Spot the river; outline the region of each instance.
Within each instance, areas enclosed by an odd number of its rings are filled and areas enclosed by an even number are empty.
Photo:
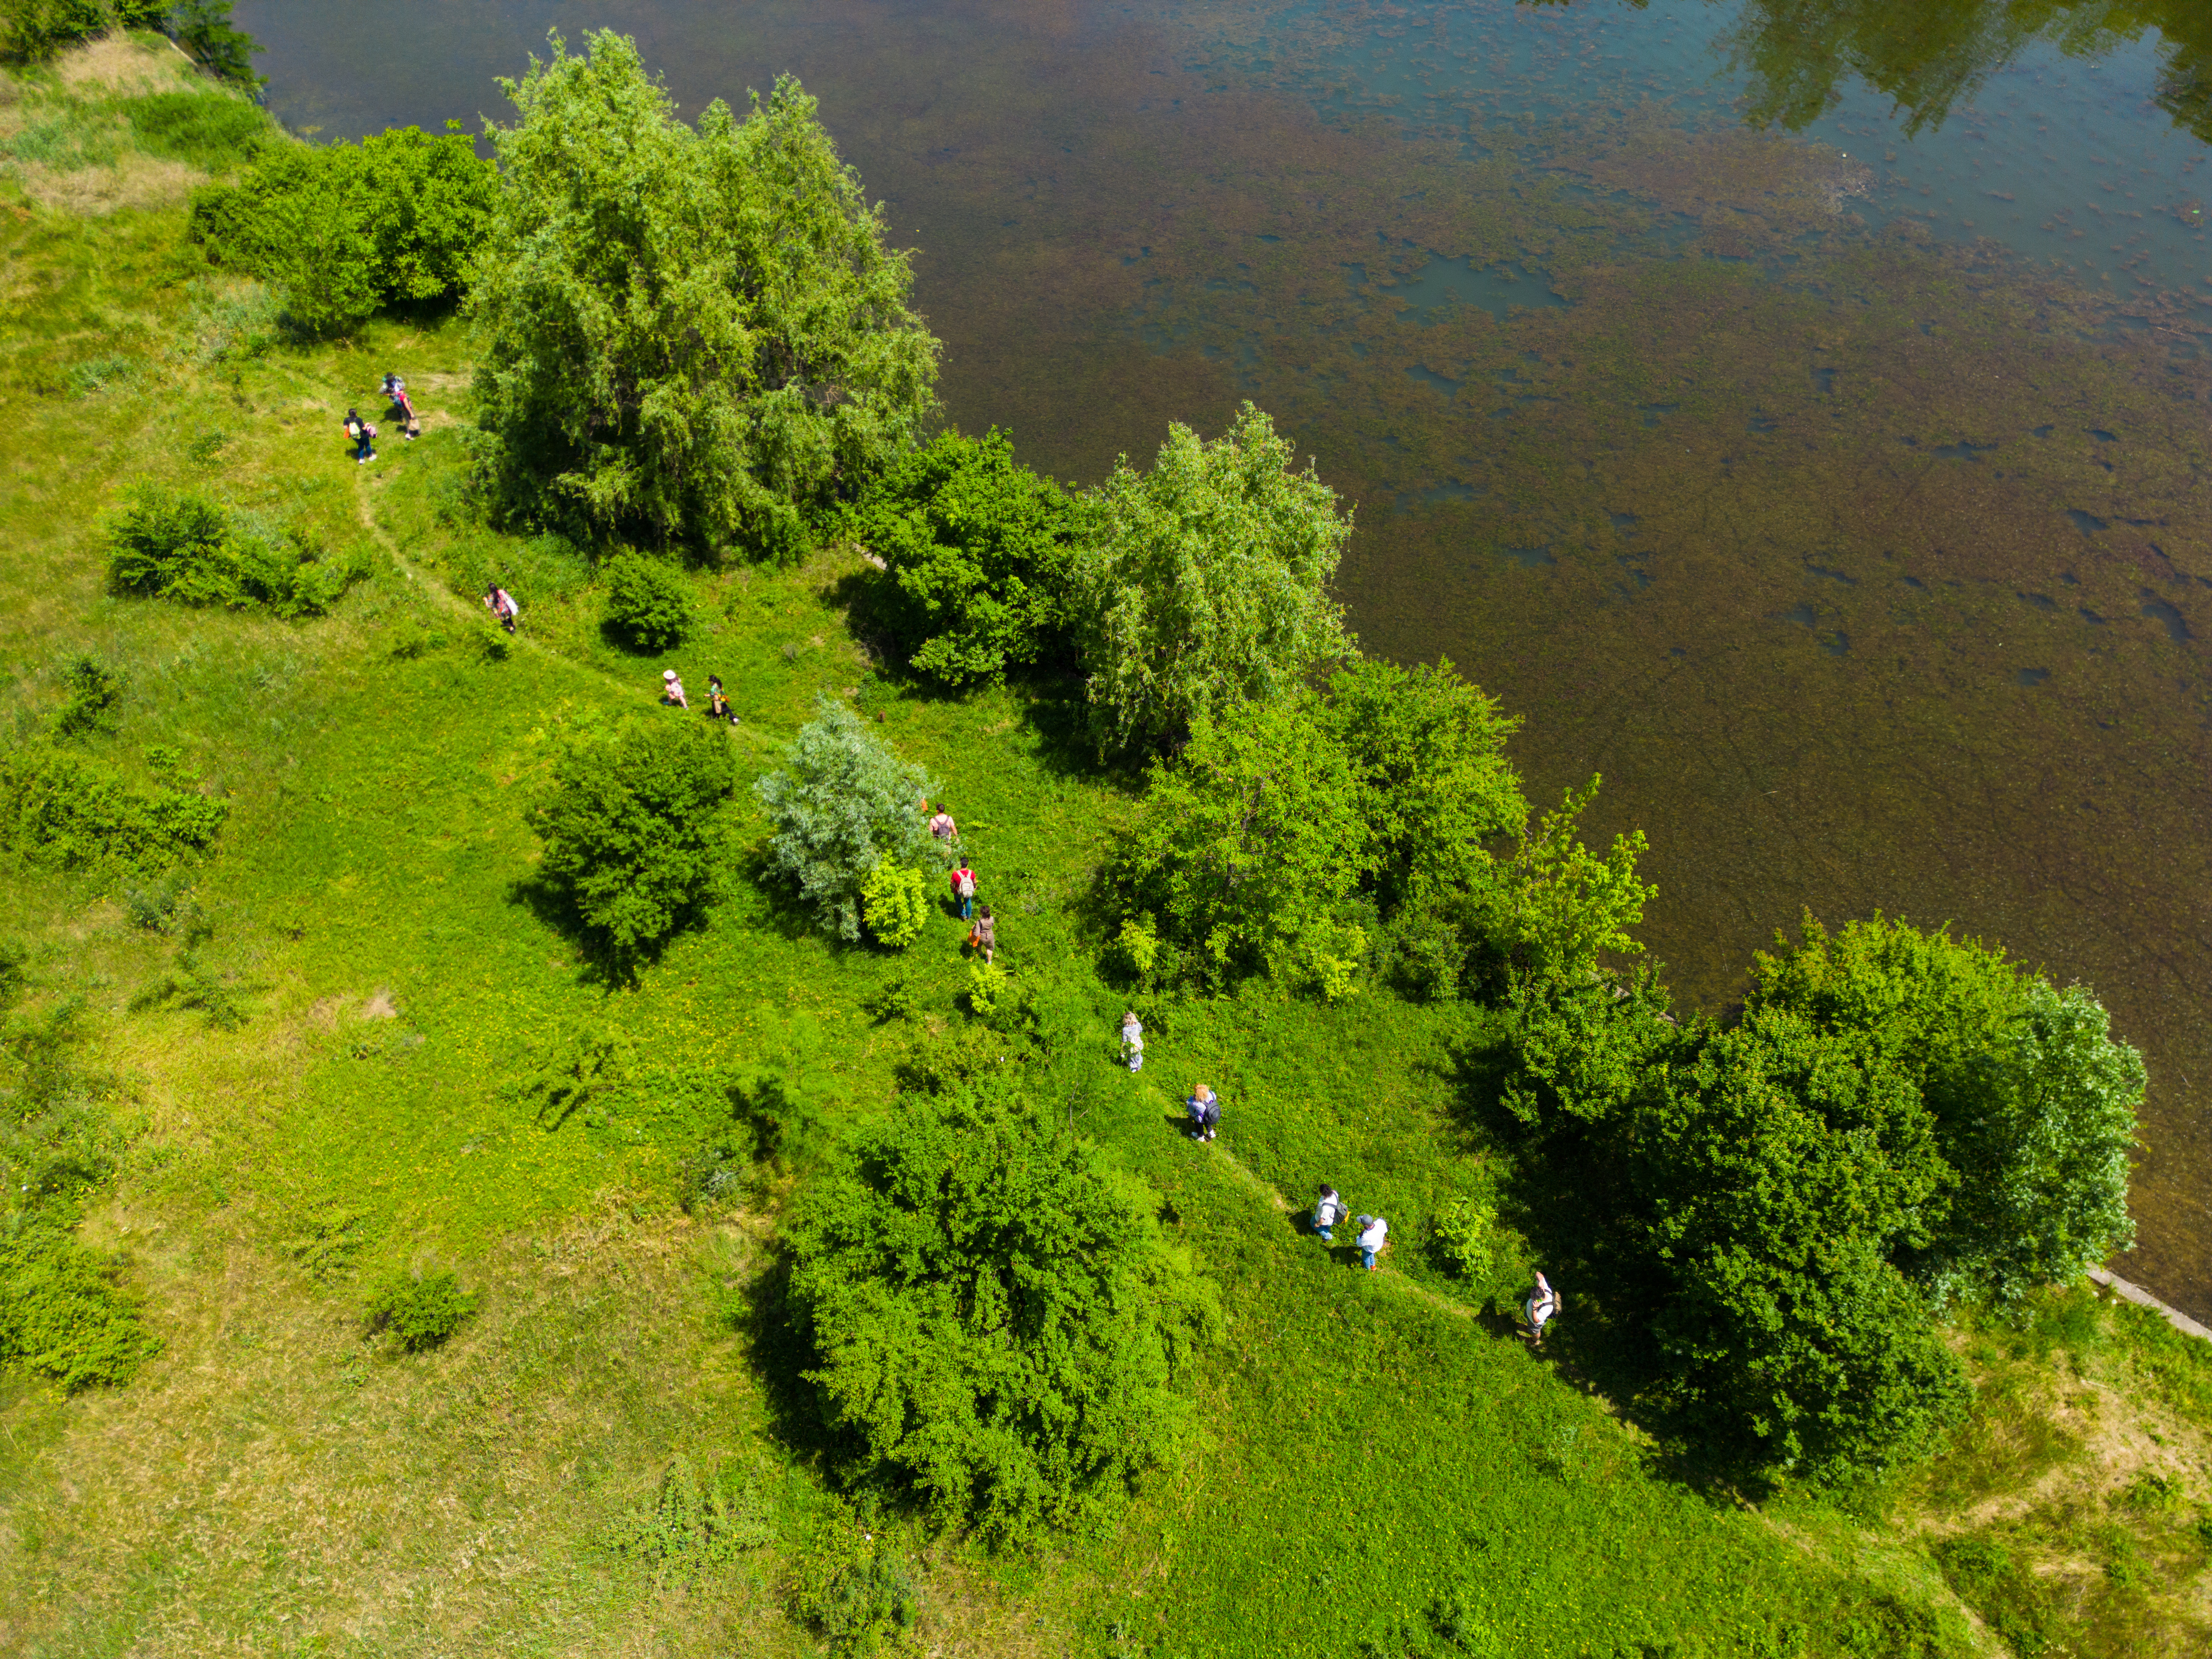
[[[1010,426],[1031,461],[1072,481],[1152,453],[1171,418],[1218,431],[1240,398],[1266,407],[1359,508],[1342,588],[1364,646],[1403,659],[1448,656],[1528,719],[1515,752],[1540,801],[1602,772],[1595,829],[1644,828],[1659,893],[1646,933],[1682,998],[1713,1008],[1739,995],[1748,957],[1808,908],[1831,923],[1878,909],[1981,937],[2100,994],[2152,1068],[2134,1203],[2142,1237],[2120,1272],[2212,1318],[2212,1126],[2198,1103],[2212,1097],[2212,520],[2205,499],[2212,399],[2212,9],[2188,1],[1692,0],[1184,5],[1156,0],[771,0],[738,9],[687,0],[472,0],[342,9],[237,0],[281,118],[323,137],[507,113],[493,77],[520,74],[550,29],[632,33],[686,113],[796,72],[918,263],[918,304],[945,343],[945,399],[963,427]]]

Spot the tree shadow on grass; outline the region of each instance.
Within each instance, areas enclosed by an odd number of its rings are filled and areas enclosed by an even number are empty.
[[[609,991],[636,988],[642,970],[658,963],[676,939],[703,927],[712,907],[711,901],[691,907],[666,937],[648,946],[624,951],[581,915],[568,894],[543,876],[532,874],[510,881],[506,894],[507,902],[527,908],[538,922],[561,939],[581,966],[581,980]]]

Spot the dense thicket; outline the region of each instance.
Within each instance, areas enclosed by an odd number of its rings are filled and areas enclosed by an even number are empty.
[[[816,714],[787,750],[782,768],[756,781],[755,793],[769,812],[773,830],[767,854],[771,869],[793,884],[823,929],[848,942],[859,940],[867,882],[886,859],[909,868],[941,868],[942,855],[927,830],[922,803],[936,793],[936,785],[921,769],[903,761],[848,707],[824,696],[817,698]]]
[[[879,621],[915,669],[952,687],[997,680],[1009,669],[1059,659],[1068,650],[1075,504],[1058,485],[1016,461],[1010,437],[994,428],[981,440],[947,431],[894,464],[850,514],[848,526],[884,564],[889,595],[879,609]]]
[[[718,100],[686,127],[628,39],[602,32],[575,58],[560,44],[520,82],[501,82],[520,118],[493,132],[501,172],[498,210],[476,267],[471,303],[478,333],[477,393],[493,484],[507,508],[532,518],[674,545],[793,554],[807,543],[809,520],[857,493],[908,447],[933,404],[938,346],[908,306],[912,276],[797,82],[787,76],[740,121]]]
[[[718,729],[673,717],[631,724],[612,738],[579,744],[558,763],[550,791],[534,810],[536,825],[544,846],[542,877],[572,908],[593,942],[617,971],[629,972],[703,911],[712,896],[718,862],[714,818],[735,781],[726,742]]]
[[[1176,422],[1150,471],[1138,472],[1122,458],[1097,495],[1077,544],[1075,611],[1096,733],[1103,749],[1143,752],[1179,744],[1202,716],[1219,714],[1237,701],[1263,702],[1294,692],[1316,665],[1350,648],[1340,608],[1327,592],[1352,528],[1351,517],[1310,467],[1297,471],[1291,446],[1249,401],[1224,435],[1209,442]]]
[[[260,146],[251,168],[236,185],[204,186],[193,195],[189,233],[215,257],[279,289],[289,319],[305,331],[319,334],[348,331],[386,307],[434,302],[458,296],[466,286],[468,264],[489,223],[497,189],[495,172],[459,131],[434,136],[409,126],[352,143],[318,146],[277,141]]]
[[[1571,951],[1562,976],[1528,976],[1514,1006],[1515,1071],[1505,1099],[1533,1128],[1542,1232],[1590,1293],[1571,1345],[1683,1449],[1739,1478],[1785,1474],[1830,1480],[1923,1459],[1964,1412],[1968,1390],[1939,1331],[1957,1296],[2005,1297],[2075,1277],[2132,1239],[2124,1205],[2128,1154],[2144,1081],[2140,1056],[2109,1036],[2105,1012],[2079,987],[2061,992],[1982,946],[1878,917],[1832,935],[1809,921],[1796,946],[1760,959],[1741,1022],[1730,1029],[1698,1018],[1676,1024],[1654,974],[1619,972],[1603,946]],[[1624,908],[1628,883],[1601,877],[1578,904],[1594,920],[1560,930],[1570,939],[1598,939]]]
[[[1152,1193],[1013,1091],[902,1098],[888,1123],[860,1143],[845,1170],[807,1197],[793,1231],[792,1310],[816,1358],[806,1375],[853,1478],[909,1488],[939,1521],[971,1525],[994,1544],[1018,1543],[1113,1516],[1138,1474],[1174,1455],[1192,1426],[1192,1363],[1220,1326],[1217,1293],[1164,1231]]]

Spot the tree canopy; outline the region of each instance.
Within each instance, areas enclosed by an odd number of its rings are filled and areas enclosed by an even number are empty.
[[[808,1371],[825,1424],[843,1440],[850,1473],[908,1485],[940,1522],[971,1523],[994,1544],[1018,1543],[1113,1516],[1138,1474],[1175,1455],[1191,1428],[1190,1378],[1195,1351],[1219,1331],[1218,1296],[1161,1227],[1156,1197],[1031,1103],[1006,1090],[902,1097],[887,1123],[860,1143],[843,1172],[805,1198],[793,1234],[791,1304],[817,1358]]]
[[[471,302],[478,338],[477,396],[493,478],[506,505],[529,517],[672,545],[793,554],[806,543],[808,520],[855,493],[910,444],[933,403],[939,346],[908,307],[911,271],[817,118],[816,102],[787,76],[741,119],[718,100],[686,126],[628,38],[600,31],[574,57],[558,38],[521,81],[501,80],[520,119],[492,130],[501,173],[498,208],[477,263]]]
[[[1310,467],[1297,472],[1292,447],[1249,401],[1221,437],[1207,442],[1183,424],[1174,423],[1151,471],[1139,472],[1120,458],[1078,544],[1075,572],[1079,638],[1085,655],[1095,729],[1102,746],[1116,750],[1158,749],[1182,741],[1201,716],[1219,714],[1237,700],[1266,701],[1291,692],[1319,662],[1349,651],[1351,641],[1328,589],[1352,530],[1351,516]]]

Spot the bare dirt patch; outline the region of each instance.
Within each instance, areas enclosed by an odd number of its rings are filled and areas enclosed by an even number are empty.
[[[363,1004],[360,1018],[368,1020],[388,1020],[396,1018],[398,1012],[390,989],[380,989]]]

